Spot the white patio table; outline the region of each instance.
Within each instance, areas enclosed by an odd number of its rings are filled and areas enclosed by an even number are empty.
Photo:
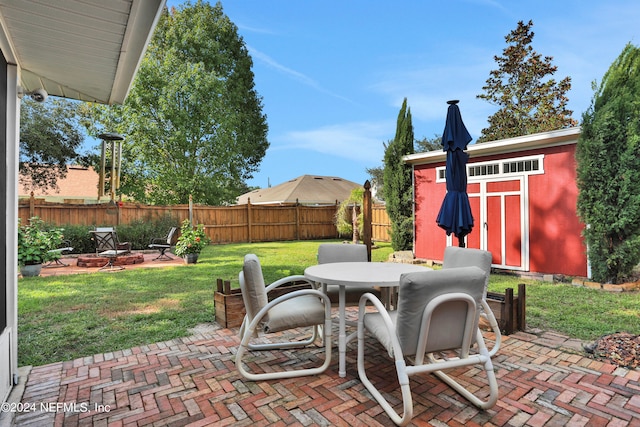
[[[346,337],[345,290],[347,286],[366,287],[393,287],[398,286],[401,274],[413,272],[430,271],[430,268],[418,265],[397,263],[377,262],[339,262],[314,265],[305,269],[304,275],[308,279],[323,285],[339,285],[339,334],[338,338],[339,360],[339,377],[346,377],[346,344],[356,336],[355,332]]]

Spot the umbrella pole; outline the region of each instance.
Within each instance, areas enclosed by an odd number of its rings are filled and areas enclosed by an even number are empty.
[[[458,236],[458,246],[462,248],[466,247],[465,246],[464,240],[464,236]]]

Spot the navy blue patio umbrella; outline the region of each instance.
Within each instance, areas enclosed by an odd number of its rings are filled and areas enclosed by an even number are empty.
[[[445,230],[447,235],[454,234],[458,239],[459,246],[464,248],[464,237],[471,232],[474,222],[467,192],[467,176],[466,167],[469,155],[464,151],[472,138],[464,125],[459,109],[457,105],[458,101],[447,101],[449,105],[447,113],[446,123],[442,138],[443,148],[446,153],[446,187],[447,191],[436,220],[438,225]]]

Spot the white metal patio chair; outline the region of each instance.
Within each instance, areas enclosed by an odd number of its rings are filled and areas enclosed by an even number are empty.
[[[236,367],[243,376],[250,380],[268,380],[318,374],[324,372],[331,362],[331,302],[325,294],[313,288],[313,284],[300,274],[283,278],[265,287],[264,278],[259,260],[255,254],[247,254],[244,259],[243,270],[239,273],[240,286],[246,310],[246,314],[240,329],[241,342],[236,355]],[[322,340],[325,351],[324,363],[320,367],[284,370],[275,372],[254,373],[247,370],[243,361],[248,351],[263,350],[288,349],[312,345],[318,338],[320,328],[324,333]],[[295,341],[260,343],[251,340],[258,337],[260,331],[265,334],[299,328],[312,327],[311,338]],[[310,288],[286,293],[269,302],[268,293],[284,284],[303,281],[309,283]]]
[[[341,262],[368,262],[367,246],[363,244],[324,243],[319,245],[318,249],[317,258],[318,264],[334,263]],[[345,289],[345,303],[349,305],[357,305],[361,296],[366,292],[370,292],[382,299],[381,290],[369,287],[349,287]],[[322,289],[327,293],[333,305],[339,302],[339,286],[335,285],[322,285],[327,287]]]
[[[442,268],[447,269],[474,266],[481,268],[486,274],[486,278],[482,302],[481,317],[487,321],[495,334],[495,341],[493,346],[490,351],[490,356],[493,357],[499,349],[501,344],[501,332],[496,318],[486,301],[489,278],[491,270],[492,256],[491,252],[483,250],[471,248],[463,248],[454,246],[450,246],[445,249]]]
[[[403,274],[400,281],[397,311],[387,311],[379,300],[370,294],[366,294],[360,299],[358,325],[358,352],[357,361],[359,377],[367,389],[397,425],[407,425],[413,417],[413,405],[409,378],[415,374],[433,373],[476,406],[485,410],[495,405],[498,398],[498,386],[491,359],[478,325],[486,273],[478,267],[464,267],[424,272]],[[366,330],[384,346],[394,361],[402,396],[402,413],[398,413],[380,390],[366,376],[365,349],[365,334]],[[462,367],[472,367],[484,371],[488,385],[488,395],[484,396],[487,388],[481,388],[474,393],[444,371]],[[365,309],[367,302],[371,302],[375,308],[374,312]]]

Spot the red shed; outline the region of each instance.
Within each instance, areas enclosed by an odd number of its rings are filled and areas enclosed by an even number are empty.
[[[474,228],[466,240],[467,247],[492,251],[494,268],[550,274],[560,274],[585,277],[588,273],[586,246],[581,233],[584,226],[579,220],[576,207],[578,192],[575,154],[580,128],[576,127],[486,143],[468,145],[467,151],[470,156],[467,168],[469,197],[474,219]],[[435,222],[446,190],[445,177],[445,152],[437,151],[406,156],[404,160],[413,166],[415,219],[415,257],[441,261],[446,246],[458,243],[456,238],[447,235]]]

